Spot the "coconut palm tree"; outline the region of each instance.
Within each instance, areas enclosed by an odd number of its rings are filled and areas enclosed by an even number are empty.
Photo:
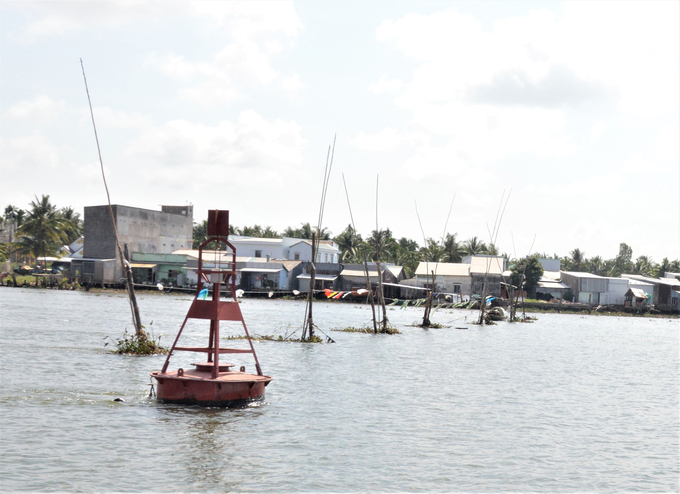
[[[268,225],[261,233],[263,239],[264,238],[280,238],[280,236],[278,232]]]
[[[334,239],[341,251],[340,262],[347,263],[360,263],[362,262],[360,249],[363,243],[361,235],[357,233],[351,225],[348,225],[346,229]]]
[[[605,276],[607,273],[607,267],[604,260],[599,256],[595,256],[591,258],[586,262],[587,271],[593,274],[600,276]]]
[[[31,203],[31,208],[28,212],[27,218],[17,230],[19,250],[23,252],[32,254],[36,259],[41,256],[46,258],[48,254],[56,254],[67,239],[66,231],[67,223],[60,215],[56,207],[49,202],[49,195],[43,195],[40,199],[36,198]]]
[[[467,240],[463,244],[463,249],[467,255],[473,256],[479,254],[486,254],[488,251],[486,244],[475,236]]]
[[[60,209],[59,214],[65,223],[65,233],[69,244],[78,239],[83,233],[83,222],[80,217],[80,214],[74,210],[71,206]]]
[[[392,236],[391,230],[389,229],[374,230],[371,232],[371,236],[366,240],[366,243],[369,247],[368,257],[373,261],[384,261],[391,256],[391,252],[395,248],[396,242]]]
[[[570,266],[571,270],[576,271],[583,271],[584,266],[586,260],[584,252],[579,249],[580,248],[576,248],[569,253]]]
[[[642,255],[638,257],[635,262],[633,266],[633,274],[636,274],[644,276],[652,276],[658,270],[656,263],[654,263],[650,257]]]
[[[294,238],[311,239],[312,237],[312,233],[316,230],[308,222],[302,224],[301,228],[296,228],[288,227],[283,231],[283,236]],[[319,239],[322,240],[330,240],[331,233],[326,228],[322,228],[320,232]]]
[[[662,262],[657,266],[657,270],[655,274],[655,276],[660,278],[664,276],[666,272],[672,272],[671,267],[671,263],[668,258],[663,258]]]
[[[422,261],[429,262],[440,262],[443,256],[444,252],[442,247],[432,238],[427,238],[427,246],[420,249],[421,257]]]
[[[444,253],[443,257],[443,261],[449,263],[460,263],[462,259],[464,253],[464,249],[462,245],[457,241],[457,233],[447,234],[444,241],[443,246]]]

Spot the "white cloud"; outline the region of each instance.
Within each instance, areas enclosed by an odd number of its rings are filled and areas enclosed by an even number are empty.
[[[98,129],[106,126],[125,129],[143,129],[152,125],[152,121],[150,117],[142,115],[138,113],[130,113],[105,107],[95,107],[93,110]],[[91,116],[89,108],[84,108],[81,112],[81,116],[80,121],[81,125],[91,126]]]
[[[386,20],[376,30],[377,39],[396,48],[417,63],[410,82],[391,81],[386,74],[368,88],[376,94],[394,95],[394,104],[412,114],[411,124],[398,135],[391,127],[371,136],[361,133],[352,143],[365,150],[388,150],[398,144],[407,145],[402,136],[415,131],[433,136],[433,144],[412,143],[406,153],[402,170],[405,175],[425,178],[450,173],[452,162],[472,166],[490,166],[511,157],[523,156],[539,159],[568,157],[578,149],[597,141],[605,131],[602,119],[584,126],[573,118],[590,119],[600,111],[611,114],[619,111],[638,126],[637,116],[656,118],[662,114],[677,119],[680,53],[677,24],[678,4],[665,2],[621,3],[566,2],[564,14],[558,16],[545,9],[534,10],[521,17],[511,17],[495,22],[492,29],[484,29],[474,17],[451,8],[431,15],[409,14],[398,20]],[[667,133],[657,147],[670,150],[676,141]]]
[[[171,53],[160,56],[154,53],[147,57],[148,62],[162,71],[187,83],[186,87],[179,90],[180,96],[207,106],[218,104],[228,105],[244,97],[244,88],[253,84],[264,86],[276,85],[288,93],[294,93],[303,86],[298,75],[288,70],[285,74],[274,68],[273,59],[292,44],[302,25],[291,2],[191,2],[194,13],[208,17],[213,24],[213,30],[227,34],[231,41],[208,59],[204,60],[190,61],[181,55]]]
[[[148,0],[141,2],[126,0],[116,1],[37,1],[5,2],[4,8],[13,10],[21,13],[28,17],[28,21],[20,30],[8,33],[9,38],[15,41],[30,43],[42,38],[60,36],[68,33],[114,27],[141,19],[154,19],[173,14],[186,9],[183,2]]]
[[[590,139],[591,143],[598,141],[604,133],[606,129],[606,125],[602,121],[598,121],[592,125],[592,127]]]
[[[427,135],[415,132],[403,133],[389,127],[373,134],[368,134],[362,131],[354,139],[350,141],[350,145],[362,150],[373,152],[393,152],[402,151],[406,148],[427,143],[429,139]]]
[[[376,94],[395,94],[399,92],[405,85],[402,81],[393,79],[389,80],[387,78],[387,74],[384,74],[377,83],[369,85],[369,90]]]
[[[421,62],[405,92],[397,101],[407,109],[432,101],[461,100],[465,95],[499,104],[510,101],[520,104],[552,107],[616,97],[622,110],[635,115],[656,115],[667,112],[668,106],[677,107],[679,82],[677,64],[668,64],[669,59],[678,61],[680,48],[677,28],[678,2],[633,2],[617,3],[615,9],[610,2],[566,2],[564,15],[558,18],[546,10],[532,11],[525,16],[509,18],[495,23],[492,32],[484,31],[474,17],[462,14],[452,9],[426,16],[411,14],[397,21],[385,21],[376,31],[377,38],[398,48],[408,57]],[[385,83],[382,77],[375,87]],[[674,94],[673,100],[668,101],[668,94]]]
[[[6,111],[5,116],[16,120],[25,121],[30,121],[37,124],[43,123],[54,119],[62,115],[65,109],[65,104],[63,100],[56,101],[46,95],[38,95],[31,100],[21,101],[13,105]]]
[[[0,156],[2,156],[2,168],[3,182],[7,184],[11,183],[20,184],[25,180],[34,181],[40,179],[42,170],[46,167],[53,168],[60,164],[60,148],[52,144],[40,133],[7,139],[0,139]]]
[[[301,136],[301,128],[294,122],[285,122],[281,120],[270,122],[252,110],[241,112],[236,122],[223,121],[215,126],[193,123],[182,120],[171,121],[162,126],[149,130],[130,146],[125,154],[153,161],[167,171],[169,167],[180,167],[188,171],[202,167],[222,170],[216,180],[221,181],[227,179],[228,172],[241,168],[246,169],[255,174],[262,173],[271,173],[282,176],[292,166],[302,165],[302,152],[307,143]]]

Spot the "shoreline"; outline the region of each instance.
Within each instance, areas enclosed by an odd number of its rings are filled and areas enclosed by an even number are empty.
[[[524,302],[525,306],[520,303],[517,307],[518,312],[523,311],[533,314],[576,314],[592,316],[637,317],[672,319],[680,319],[680,314],[643,312],[639,313],[633,309],[623,310],[617,306],[590,307],[585,304],[566,303],[558,304],[547,302]],[[57,287],[37,287],[29,285],[21,286],[16,288],[62,291],[85,291],[98,294],[105,293],[115,293],[126,294],[126,290],[121,288],[105,288],[93,287],[86,290],[82,288],[78,289],[65,289]],[[177,289],[173,287],[162,291],[151,287],[142,289],[138,292],[150,293],[158,296],[165,295],[191,295],[195,289]],[[320,303],[343,304],[347,303],[362,304],[367,303],[355,300],[348,301],[319,298],[315,300]],[[272,300],[304,300],[306,296],[286,296],[271,297]],[[248,296],[243,298],[262,299],[269,299],[264,291],[262,296]],[[476,312],[479,309],[455,309],[465,311]],[[15,288],[1,283],[1,288]],[[387,305],[394,308],[399,306],[391,306]]]

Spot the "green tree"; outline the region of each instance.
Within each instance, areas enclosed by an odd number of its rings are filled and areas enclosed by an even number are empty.
[[[442,257],[444,252],[442,247],[432,238],[427,238],[427,246],[420,248],[421,260],[427,262],[441,262]]]
[[[201,243],[208,239],[207,232],[207,228],[208,224],[207,219],[200,222],[194,222],[193,231],[193,235],[192,249],[198,249]]]
[[[465,252],[463,247],[457,240],[457,233],[447,234],[444,240],[443,245],[443,262],[452,263],[460,263]]]
[[[64,221],[64,232],[66,236],[67,242],[69,244],[78,239],[83,233],[83,223],[79,213],[74,210],[71,206],[60,209],[58,214]]]
[[[519,259],[511,269],[512,273],[511,278],[513,285],[519,287],[522,280],[524,284],[524,288],[530,298],[534,298],[536,288],[543,274],[543,268],[539,261],[537,256],[531,256],[531,257]]]
[[[463,244],[463,250],[465,254],[471,256],[479,254],[486,254],[488,251],[486,244],[475,236],[467,240]]]
[[[569,254],[569,266],[570,270],[575,271],[583,271],[585,267],[586,258],[584,252],[578,248],[574,248]]]
[[[600,276],[606,276],[608,270],[605,261],[599,256],[595,256],[591,258],[586,262],[586,267],[587,271],[593,274]]]
[[[261,238],[279,238],[281,237],[277,231],[273,229],[269,226],[267,226],[261,233]]]
[[[413,241],[413,240],[402,237],[397,242],[391,254],[389,261],[394,263],[396,265],[403,267],[407,278],[411,278],[414,274],[421,259],[420,248],[417,242]]]
[[[638,257],[633,265],[633,274],[645,276],[653,276],[656,272],[658,268],[656,264],[647,256],[642,255]]]
[[[395,239],[392,236],[391,229],[387,229],[373,230],[366,241],[368,247],[367,256],[369,260],[374,261],[390,262],[389,260],[391,257],[397,243]]]
[[[312,233],[316,231],[308,222],[302,224],[301,228],[296,228],[288,227],[283,231],[283,236],[292,238],[311,239],[312,237]],[[326,228],[322,228],[320,235],[320,240],[330,240],[331,234]]]
[[[59,213],[56,207],[49,202],[49,195],[43,195],[40,199],[36,198],[31,203],[31,208],[28,212],[27,218],[17,230],[18,238],[18,247],[20,252],[32,255],[36,258],[56,254],[67,240],[66,230],[67,226],[66,222]]]
[[[360,263],[362,262],[360,249],[363,243],[361,235],[357,233],[351,225],[348,225],[345,230],[334,239],[338,246],[341,252],[340,257],[340,262],[347,263]]]
[[[632,248],[624,243],[620,243],[618,255],[614,258],[612,267],[609,272],[610,276],[617,277],[624,273],[630,273],[633,271],[632,254]]]
[[[671,263],[668,258],[663,258],[662,262],[661,263],[657,265],[657,269],[655,274],[653,275],[660,278],[664,276],[666,272],[673,272],[671,268]]]

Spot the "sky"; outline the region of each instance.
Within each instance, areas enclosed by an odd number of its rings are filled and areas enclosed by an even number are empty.
[[[499,1],[369,1],[237,2],[215,1],[1,1],[0,6],[0,204],[28,208],[35,196],[48,195],[58,207],[71,206],[82,213],[84,206],[107,204],[80,61],[85,69],[112,203],[157,210],[163,205],[194,204],[194,221],[206,219],[208,209],[228,209],[234,226],[261,224],[279,230],[317,222],[329,147],[336,140],[322,224],[336,236],[351,223],[348,196],[357,230],[366,237],[377,226],[422,244],[424,236],[440,239],[446,230],[462,240],[475,236],[488,243],[493,238],[501,251],[518,258],[536,252],[564,256],[577,247],[589,257],[615,258],[621,241],[656,261],[680,258],[680,2],[674,1]]]

